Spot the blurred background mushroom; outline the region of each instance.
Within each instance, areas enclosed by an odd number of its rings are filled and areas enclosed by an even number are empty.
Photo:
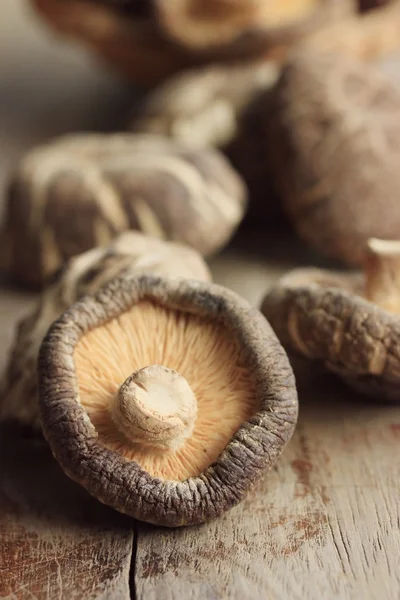
[[[275,61],[259,60],[258,61],[226,66],[218,65],[186,71],[171,78],[148,94],[135,110],[130,127],[134,132],[164,135],[189,146],[198,147],[209,146],[223,148],[235,138],[238,132],[241,116],[246,107],[260,94],[274,86],[279,75],[279,68]]]
[[[276,173],[275,150],[269,126],[277,116],[271,112],[270,96],[282,66],[300,53],[300,48],[308,48],[318,54],[327,50],[349,57],[354,56],[369,60],[393,51],[399,44],[400,4],[396,1],[364,4],[353,0],[306,0],[286,2],[259,0],[176,0],[169,2],[154,0],[145,1],[31,0],[40,13],[60,32],[84,41],[139,86],[150,87],[161,82],[161,86],[143,97],[129,126],[135,132],[161,134],[198,151],[214,146],[223,151],[248,188],[249,208],[247,220],[267,230],[283,217],[282,204],[285,199]],[[72,253],[84,251],[103,238],[106,244],[114,233],[121,231],[120,224],[104,222],[93,237],[82,240],[82,232],[71,231],[68,249],[46,251],[36,263],[49,259],[41,274],[19,261],[16,246],[10,251],[11,269],[23,282],[29,271],[32,285],[37,285]],[[204,239],[196,239],[196,228],[183,238],[174,231],[171,238],[192,244],[206,254],[223,247],[230,237],[229,233],[203,248]],[[15,216],[29,195],[23,192],[10,200]],[[37,241],[31,238],[29,254],[33,257],[40,252]],[[231,234],[243,217],[240,209],[229,229]],[[88,213],[94,206],[81,200],[82,212]],[[160,223],[152,218],[151,234],[156,235],[155,229]],[[171,204],[167,200],[157,206],[169,205],[165,212],[171,213]],[[385,233],[378,230],[367,234],[385,237]],[[210,236],[221,227],[209,228]],[[166,233],[161,222],[162,236]]]
[[[400,4],[392,1],[384,7],[378,1],[374,5],[358,7],[365,15],[360,16],[352,2],[347,2],[347,12],[340,2],[335,7],[343,16],[339,20],[327,18],[333,3],[309,3],[308,10],[315,16],[318,4],[322,16],[318,27],[296,39],[285,54],[279,57],[279,51],[233,63],[213,64],[185,70],[148,93],[136,108],[129,126],[133,131],[159,133],[193,146],[214,145],[222,150],[243,178],[249,190],[249,221],[261,223],[268,229],[283,217],[282,204],[286,197],[279,182],[281,168],[273,163],[278,151],[275,147],[276,142],[270,128],[281,115],[273,110],[271,100],[282,67],[287,73],[286,62],[298,64],[308,49],[304,62],[306,69],[314,54],[319,61],[320,55],[332,53],[338,63],[361,59],[371,62],[394,51],[399,45]],[[274,16],[284,19],[285,9],[295,10],[294,4],[274,6],[258,2],[259,16],[263,10],[272,23]],[[314,91],[313,83],[308,79],[303,88],[311,98]],[[284,27],[277,28],[276,48],[282,48],[282,40],[278,43],[279,34],[283,36]],[[305,91],[299,98],[294,94],[291,101],[295,108],[302,101]],[[320,76],[328,86],[329,68],[325,74],[322,66]],[[189,10],[190,3],[181,2],[178,11]],[[170,3],[165,10],[174,15],[174,4]],[[300,3],[302,11],[306,9],[306,3]],[[369,235],[382,235],[378,230]],[[284,171],[281,179],[287,178]],[[344,71],[343,79],[349,74]],[[309,223],[312,230],[315,224]],[[221,22],[216,19],[215,26]]]
[[[400,207],[398,203],[400,143],[400,88],[390,77],[359,61],[333,53],[319,53],[308,50],[297,54],[286,65],[269,103],[267,124],[274,179],[285,209],[298,234],[322,254],[350,264],[360,264],[363,259],[366,242],[371,237],[397,240],[400,236]]]
[[[12,348],[0,390],[0,421],[10,419],[16,420],[35,428],[39,428],[39,420],[36,372],[39,347],[50,326],[67,308],[80,298],[88,294],[93,294],[101,287],[117,276],[148,273],[158,275],[173,276],[206,281],[211,279],[210,271],[201,256],[194,250],[185,246],[152,238],[136,232],[125,232],[114,239],[107,248],[95,248],[69,260],[44,291],[33,309],[17,325]]]
[[[225,158],[212,148],[193,149],[159,136],[124,134],[104,135],[98,134],[77,134],[57,139],[42,147],[35,149],[23,159],[10,183],[3,235],[4,239],[3,260],[5,267],[14,279],[24,284],[40,286],[71,257],[93,247],[106,245],[121,231],[135,229],[159,238],[186,243],[205,255],[210,255],[226,245],[241,221],[246,208],[246,190],[239,175],[234,171]]]
[[[368,61],[372,61],[396,53],[400,46],[400,4],[398,0],[390,0],[382,2],[372,0],[368,6],[361,0],[360,4],[362,15],[356,13],[350,16],[340,23],[330,22],[326,27],[316,31],[302,43],[307,47],[312,48],[316,51],[328,51]]]
[[[198,68],[179,74],[158,86],[136,107],[129,127],[133,132],[161,134],[195,148],[211,146],[219,148],[228,158],[233,166],[242,177],[247,187],[249,199],[248,218],[260,219],[268,229],[281,213],[281,204],[274,189],[268,145],[268,132],[266,126],[269,96],[277,81],[280,71],[277,62],[272,60],[258,60],[237,65],[221,65]]]
[[[240,60],[251,60],[258,56],[272,56],[282,58],[290,47],[309,34],[327,23],[342,19],[356,10],[352,0],[295,0],[288,2],[264,0],[174,0],[169,2],[154,0],[139,3],[95,2],[84,0],[31,0],[38,10],[56,30],[65,35],[80,39],[116,68],[137,83],[148,85],[154,84],[185,68],[219,62],[234,62]]]

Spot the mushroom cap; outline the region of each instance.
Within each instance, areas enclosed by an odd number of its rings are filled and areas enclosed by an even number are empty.
[[[166,138],[149,135],[119,134],[114,135],[78,134],[63,137],[32,151],[23,159],[10,185],[5,224],[5,247],[8,251],[8,272],[25,284],[40,285],[69,258],[96,246],[106,246],[116,234],[129,229],[139,230],[152,236],[188,244],[206,255],[212,254],[227,243],[242,219],[246,206],[246,190],[240,177],[217,150],[186,148]]]
[[[386,76],[363,63],[335,54],[308,51],[298,52],[287,65],[275,90],[270,122],[270,154],[274,163],[277,187],[283,201],[285,209],[300,236],[322,253],[350,264],[362,263],[364,249],[368,238],[400,239],[400,206],[398,200],[400,173],[398,166],[400,154],[400,91]]]
[[[215,62],[230,62],[262,56],[267,53],[283,55],[289,46],[328,22],[337,21],[354,9],[351,0],[241,0],[149,0],[148,7],[139,6],[137,11],[134,2],[119,5],[114,1],[90,2],[82,0],[30,0],[38,11],[58,32],[82,41],[123,74],[138,83],[146,85],[153,85],[182,70]]]
[[[382,402],[400,403],[400,318],[364,298],[365,284],[362,276],[357,273],[338,273],[314,268],[293,270],[282,278],[267,294],[262,304],[262,312],[266,316],[284,347],[311,360],[322,362],[326,368],[338,375],[355,389]]]
[[[285,217],[284,216],[281,199],[277,194],[274,183],[273,163],[268,139],[269,135],[271,108],[275,85],[271,84],[253,95],[238,117],[238,122],[236,134],[224,150],[231,163],[243,179],[248,189],[249,203],[247,215],[249,222],[256,222],[268,227]]]
[[[144,98],[142,104],[133,116],[131,127],[133,132],[150,133],[164,135],[188,146],[199,147],[211,146],[223,147],[234,139],[238,131],[240,117],[247,105],[265,89],[270,89],[275,83],[279,74],[279,68],[276,62],[266,60],[236,65],[215,65],[189,70],[179,74],[157,87]]]
[[[249,191],[249,214],[258,219],[263,218],[267,224],[283,211],[273,189],[273,181],[268,153],[267,128],[263,121],[268,120],[267,96],[276,83],[280,70],[276,61],[263,60],[239,65],[216,65],[186,71],[172,78],[147,95],[132,119],[131,128],[134,132],[162,134],[183,143],[187,146],[200,147],[212,146],[220,148],[243,179]],[[260,120],[260,113],[266,117]]]
[[[107,248],[95,248],[69,260],[43,293],[34,308],[18,323],[12,348],[1,387],[0,402],[0,420],[15,419],[36,428],[40,426],[37,392],[36,370],[39,348],[51,324],[72,304],[85,295],[94,293],[101,287],[117,276],[147,273],[166,276],[174,276],[207,281],[211,279],[210,271],[201,256],[194,250],[179,244],[165,242],[145,236],[137,232],[126,232],[121,234]]]
[[[177,46],[172,44],[160,35],[151,19],[146,17],[131,15],[102,3],[89,2],[83,0],[30,0],[38,12],[58,33],[82,42],[105,62],[115,69],[122,75],[141,85],[151,86],[179,71],[199,62]]]
[[[176,43],[182,46],[199,52],[220,50],[239,53],[246,55],[264,53],[270,49],[294,44],[300,39],[329,22],[340,19],[354,12],[354,5],[347,0],[272,0],[208,0],[175,0],[168,2],[161,0],[153,0],[155,13],[160,29]]]
[[[56,458],[66,473],[102,502],[136,518],[159,525],[176,526],[196,524],[215,518],[240,501],[248,490],[265,471],[274,464],[293,431],[297,416],[297,397],[293,374],[286,355],[265,318],[233,292],[212,284],[143,276],[114,279],[94,297],[87,297],[74,305],[53,324],[41,347],[38,370],[40,405],[44,433]],[[197,396],[198,414],[193,433],[179,454],[162,453],[148,456],[144,448],[111,434],[112,422],[109,405],[116,390],[132,369],[148,366],[149,360],[182,373]]]

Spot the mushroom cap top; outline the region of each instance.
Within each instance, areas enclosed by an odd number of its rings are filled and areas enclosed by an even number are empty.
[[[11,182],[5,221],[6,248],[9,254],[9,271],[24,282],[38,284],[59,268],[69,258],[96,246],[107,245],[116,234],[129,229],[139,230],[151,236],[186,243],[205,255],[213,253],[227,243],[243,217],[247,203],[245,187],[240,177],[218,151],[211,149],[190,149],[160,136],[127,134],[77,134],[64,136],[32,151],[22,160]],[[81,218],[75,218],[77,209]]]
[[[284,69],[275,91],[270,126],[271,156],[274,163],[278,187],[286,210],[299,234],[322,253],[352,264],[361,264],[367,238],[400,239],[400,207],[398,202],[400,143],[400,89],[382,73],[362,63],[340,55],[304,50],[294,56]]]
[[[216,517],[240,501],[251,486],[277,459],[293,431],[297,416],[297,397],[293,374],[285,353],[264,317],[233,292],[212,284],[143,276],[114,279],[94,297],[87,297],[74,305],[52,326],[41,347],[38,368],[40,404],[44,433],[55,456],[67,474],[103,502],[138,519],[161,525],[174,526],[196,524]],[[192,434],[180,451],[148,454],[146,447],[117,435],[109,407],[119,387],[132,370],[146,367],[153,362],[178,372],[186,378],[197,399],[198,411]]]
[[[91,2],[81,0],[31,0],[35,7],[51,25],[61,33],[83,41],[109,63],[136,82],[146,85],[153,85],[182,70],[216,61],[232,63],[238,60],[262,56],[267,52],[282,55],[289,46],[327,22],[338,21],[345,15],[353,11],[353,3],[348,0],[152,0],[147,3],[126,2],[122,4],[110,1]]]
[[[131,128],[134,132],[148,132],[165,135],[189,146],[200,147],[209,146],[222,147],[231,141],[236,135],[241,113],[252,99],[265,89],[269,89],[275,84],[279,71],[276,61],[262,61],[233,65],[216,65],[186,71],[172,78],[147,95],[133,118]]]
[[[355,10],[349,0],[176,0],[169,2],[154,0],[156,18],[158,18],[162,31],[177,43],[189,49],[200,51],[222,48],[239,51],[256,53],[274,45],[291,43],[319,27],[329,20],[339,19]]]
[[[312,268],[293,270],[282,278],[267,294],[262,304],[262,312],[266,316],[284,347],[309,359],[319,361],[356,389],[381,401],[398,403],[400,399],[400,318],[365,298],[366,287],[364,277],[358,273],[341,273]]]
[[[72,304],[85,295],[94,293],[101,287],[117,276],[148,273],[156,275],[173,276],[206,281],[211,279],[210,271],[201,256],[194,250],[183,245],[151,238],[138,232],[123,232],[108,247],[96,248],[70,259],[67,263],[41,295],[36,305],[18,324],[0,395],[0,420],[13,418],[35,427],[39,425],[38,405],[36,383],[36,365],[40,345],[51,324]]]

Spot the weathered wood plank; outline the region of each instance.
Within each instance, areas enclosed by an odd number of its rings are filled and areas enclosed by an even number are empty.
[[[324,375],[317,378],[308,373],[308,381],[301,391],[302,408],[298,429],[280,464],[243,503],[217,522],[193,529],[161,531],[148,527],[139,528],[136,574],[137,600],[208,599],[297,600],[367,599],[380,597],[386,600],[397,600],[400,596],[400,574],[398,569],[400,552],[399,518],[400,514],[399,452],[400,448],[400,409],[369,406],[342,387],[332,376]]]
[[[95,599],[126,600],[130,598],[129,581],[133,538],[131,521],[120,516],[98,503],[65,476],[52,457],[44,441],[9,424],[0,427],[0,598],[50,600],[65,598],[69,600]]]

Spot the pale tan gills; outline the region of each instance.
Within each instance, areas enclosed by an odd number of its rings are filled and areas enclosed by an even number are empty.
[[[119,317],[85,335],[77,344],[74,356],[80,399],[98,433],[100,441],[109,448],[136,462],[152,475],[169,480],[181,480],[200,474],[217,459],[239,427],[259,410],[259,406],[255,394],[255,385],[251,374],[244,365],[242,350],[237,342],[222,326],[190,314],[163,308],[147,302],[141,302]],[[119,388],[130,375],[137,370],[155,364],[162,365],[177,372],[186,379],[197,399],[198,412],[192,435],[178,452],[162,451],[129,442],[118,430],[112,419],[110,411]]]

